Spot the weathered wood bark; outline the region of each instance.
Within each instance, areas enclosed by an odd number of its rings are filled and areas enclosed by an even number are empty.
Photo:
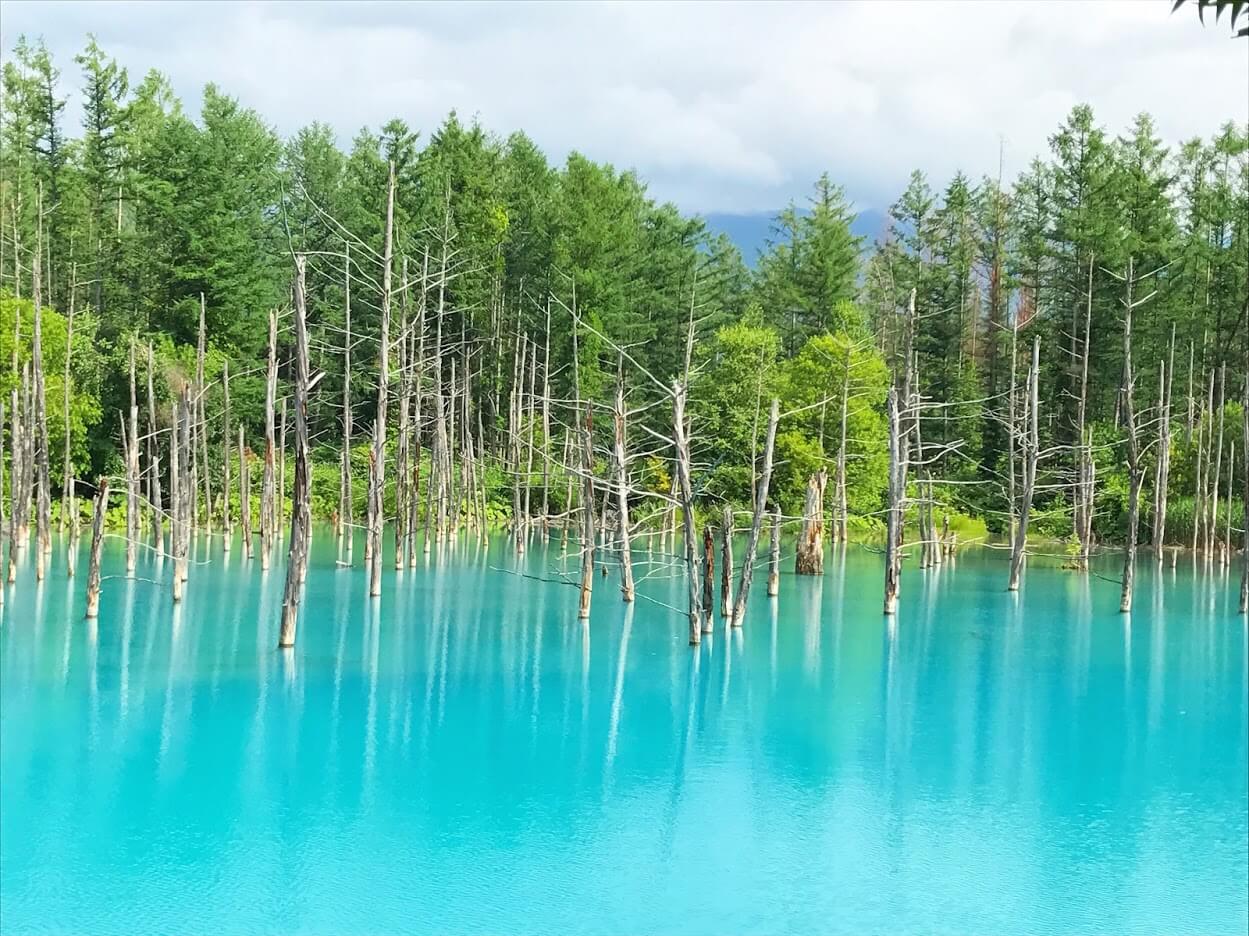
[[[170,495],[170,551],[173,561],[172,592],[173,602],[180,602],[182,595],[182,583],[179,560],[182,536],[181,530],[183,513],[182,504],[180,424],[182,417],[182,399],[180,395],[171,408],[170,475],[169,479]]]
[[[542,498],[542,521],[544,534],[549,528],[549,499],[551,452],[551,429],[550,406],[551,391],[550,382],[550,337],[551,301],[549,295],[546,302],[546,319],[544,357],[542,370],[543,378],[542,413],[543,451]]]
[[[223,392],[222,461],[223,470],[222,496],[223,553],[230,553],[233,534],[233,520],[231,506],[232,481],[231,472],[233,434],[231,428],[231,414],[229,388],[229,367],[228,359],[223,364],[222,386]]]
[[[770,486],[776,432],[779,419],[779,400],[772,399],[766,437],[763,464],[755,490],[753,518],[741,569],[733,615],[732,626],[739,627],[743,625],[748,598],[753,576],[754,563]]]
[[[407,542],[411,532],[408,525],[410,427],[409,422],[411,407],[412,386],[411,363],[408,359],[409,339],[408,261],[403,257],[401,282],[403,286],[400,308],[400,338],[398,342],[400,392],[399,397],[395,474],[395,543],[394,566],[397,572],[404,568],[407,551]]]
[[[275,512],[274,508],[276,443],[275,434],[275,403],[277,376],[276,342],[277,338],[277,309],[269,309],[268,353],[265,396],[265,446],[261,493],[260,518],[260,549],[261,569],[268,570],[274,538]]]
[[[700,644],[702,625],[700,561],[695,540],[696,534],[693,509],[693,494],[690,473],[690,459],[689,444],[686,434],[685,410],[686,390],[684,384],[678,381],[673,384],[673,418],[676,466],[677,470],[676,477],[683,520],[685,565],[687,573],[688,600],[689,641],[691,645]]]
[[[1219,497],[1219,482],[1221,477],[1224,442],[1224,411],[1226,375],[1226,362],[1220,365],[1217,398],[1214,411],[1217,429],[1213,438],[1213,472],[1212,479],[1209,483],[1208,511],[1205,526],[1205,547],[1208,559],[1214,557],[1217,537],[1217,521]]]
[[[1091,548],[1095,465],[1092,454],[1092,441],[1087,425],[1088,380],[1091,355],[1091,315],[1093,300],[1094,259],[1090,255],[1087,299],[1085,305],[1085,317],[1081,359],[1080,392],[1077,404],[1076,435],[1077,456],[1077,480],[1074,501],[1073,519],[1078,547],[1077,568],[1087,570]]]
[[[338,534],[341,542],[346,537],[345,564],[350,566],[352,561],[354,534],[354,508],[352,487],[351,448],[353,421],[351,386],[352,337],[351,324],[351,282],[350,245],[348,241],[345,247],[344,293],[345,334],[343,390],[343,440],[340,470],[340,498]]]
[[[781,521],[779,511],[774,511],[772,516],[769,561],[769,567],[767,583],[767,593],[771,598],[779,595],[779,576],[781,529]]]
[[[613,411],[614,423],[614,446],[613,450],[616,479],[616,492],[620,545],[621,579],[622,599],[626,602],[633,602],[635,595],[634,577],[632,568],[630,520],[628,500],[628,465],[626,443],[626,412],[622,368],[618,373]]]
[[[850,345],[847,343],[843,367],[843,376],[841,392],[839,446],[836,464],[835,497],[837,505],[836,528],[834,532],[834,541],[848,542],[847,452],[851,355]]]
[[[100,567],[105,515],[107,504],[109,484],[107,477],[101,476],[97,482],[97,491],[94,501],[92,527],[92,536],[87,581],[87,595],[86,618],[93,619],[98,618],[100,593]]]
[[[590,615],[595,555],[595,523],[594,510],[592,425],[590,411],[587,406],[582,431],[582,490],[581,503],[582,523],[581,572],[578,616],[580,620],[588,620]]]
[[[163,500],[161,484],[158,423],[154,387],[154,355],[151,341],[147,346],[147,390],[149,434],[149,467],[151,487],[151,543],[159,559],[164,553],[163,517]]]
[[[383,502],[384,490],[386,426],[388,400],[393,233],[395,186],[395,167],[393,162],[389,165],[382,264],[382,288],[378,364],[378,379],[377,402],[370,455],[370,515],[367,560],[369,564],[369,596],[381,597],[382,542],[384,517]]]
[[[177,406],[177,415],[174,430],[174,444],[177,454],[171,485],[177,492],[177,534],[173,538],[175,545],[174,554],[173,597],[175,602],[182,600],[184,584],[188,577],[188,557],[190,541],[194,525],[192,504],[196,495],[193,476],[189,466],[193,447],[191,429],[194,418],[188,390],[183,388]]]
[[[309,443],[307,419],[310,376],[305,298],[305,256],[297,255],[295,259],[296,271],[294,290],[295,362],[295,469],[291,531],[278,648],[294,647],[301,595],[301,586],[306,572],[311,522]]]
[[[1142,473],[1134,403],[1134,375],[1132,365],[1132,330],[1134,271],[1133,259],[1129,257],[1127,269],[1124,329],[1124,355],[1122,396],[1124,421],[1127,439],[1127,465],[1129,476],[1129,488],[1127,518],[1127,534],[1120,608],[1121,613],[1129,613],[1132,607],[1139,519],[1139,496],[1142,483]]]
[[[1172,391],[1174,374],[1175,325],[1173,321],[1167,362],[1162,362],[1159,393],[1160,409],[1158,435],[1158,450],[1156,463],[1152,542],[1157,562],[1161,564],[1163,560],[1166,531],[1166,518],[1168,507],[1169,472],[1171,456]]]
[[[19,505],[21,494],[21,458],[22,446],[20,416],[18,401],[18,393],[15,388],[11,394],[10,431],[11,464],[10,483],[11,508],[9,515],[9,546],[6,576],[7,583],[12,584],[16,579],[16,553],[20,546],[20,509]],[[16,357],[16,343],[13,356]]]
[[[277,539],[281,539],[281,530],[285,519],[286,477],[286,456],[287,406],[287,399],[285,395],[280,400],[279,417],[278,474],[275,501],[275,518],[274,531]]]
[[[732,541],[733,533],[733,518],[732,507],[725,505],[721,529],[722,542],[721,551],[721,605],[720,612],[722,617],[728,620],[732,612],[732,591],[733,557]]]
[[[902,523],[904,514],[905,476],[903,462],[906,457],[902,435],[899,394],[896,388],[890,387],[887,398],[889,463],[887,502],[887,519],[885,553],[884,614],[891,615],[896,613],[900,582],[901,560],[900,552]]]
[[[253,559],[253,551],[250,472],[244,437],[244,428],[241,422],[238,427],[239,492],[240,502],[239,511],[242,545],[246,559]]]
[[[196,384],[194,405],[196,434],[198,449],[197,459],[202,471],[202,483],[204,503],[204,526],[211,530],[213,505],[210,465],[208,454],[208,429],[206,415],[206,392],[205,373],[206,341],[206,306],[204,294],[200,293],[200,311],[197,346]],[[192,497],[199,496],[194,491]]]
[[[714,594],[715,548],[711,525],[707,524],[704,529],[703,542],[703,568],[702,607],[703,616],[702,629],[703,633],[711,633],[714,628]]]
[[[72,379],[71,364],[73,355],[76,291],[76,264],[71,264],[71,280],[67,319],[66,351],[64,356],[63,385],[63,423],[64,435],[62,489],[62,508],[60,514],[60,530],[65,531],[67,508],[75,508],[74,486],[71,453],[71,399]],[[67,574],[72,577],[74,573],[75,559],[71,554],[73,539],[67,553]],[[3,509],[0,505],[0,527],[3,526]],[[4,420],[0,414],[0,432],[3,428]]]
[[[826,469],[822,468],[810,476],[808,481],[802,526],[796,547],[795,570],[796,574],[817,575],[823,573],[824,561],[824,495],[828,477]]]
[[[136,551],[141,528],[139,485],[140,480],[137,396],[136,392],[135,347],[133,337],[130,344],[129,366],[130,388],[129,428],[126,437],[126,568],[127,576],[133,578],[136,567]]]
[[[1208,446],[1204,445],[1206,434],[1206,422],[1199,407],[1195,415],[1195,426],[1197,433],[1197,454],[1195,478],[1196,487],[1193,510],[1192,549],[1196,553],[1202,541],[1202,530],[1205,508],[1205,493],[1206,489],[1205,478],[1208,461]],[[1210,371],[1207,396],[1209,410],[1211,414],[1211,434],[1213,430],[1213,418],[1212,413],[1214,393],[1214,372]]]
[[[1230,443],[1226,489],[1226,511],[1224,539],[1220,545],[1220,563],[1225,566],[1230,564],[1231,553],[1233,549],[1232,528],[1232,502],[1236,444],[1234,437]]]
[[[33,261],[33,289],[32,294],[34,310],[31,359],[33,370],[34,405],[30,424],[35,481],[37,540],[36,547],[36,578],[41,581],[45,575],[47,557],[51,551],[50,526],[50,452],[47,422],[45,375],[43,370],[41,256],[43,238],[42,229],[42,193],[38,199],[39,222],[36,226],[37,234],[36,249]]]
[[[5,452],[5,404],[0,398],[0,561],[4,558],[3,552],[4,540],[9,539],[9,553],[12,554],[13,548],[13,543],[9,535],[8,521],[6,516],[7,512],[3,495],[5,474],[4,464]],[[4,589],[0,586],[0,606],[4,603]]]
[[[1239,610],[1242,615],[1249,613],[1249,377],[1247,375],[1242,393],[1242,414],[1243,426],[1242,449],[1242,523],[1243,531],[1241,559],[1242,571],[1240,590]]]
[[[1008,587],[1010,591],[1018,590],[1026,548],[1026,540],[1034,494],[1039,450],[1039,361],[1040,337],[1036,336],[1033,341],[1032,358],[1028,380],[1028,398],[1026,406],[1027,434],[1023,447],[1024,459],[1019,519],[1012,547]]]

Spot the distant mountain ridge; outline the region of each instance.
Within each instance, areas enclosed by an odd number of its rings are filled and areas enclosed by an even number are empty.
[[[773,218],[778,211],[745,214],[713,213],[703,216],[710,231],[717,233],[724,233],[733,241],[742,253],[743,259],[748,266],[753,267],[760,252],[766,248]],[[870,246],[872,242],[882,237],[887,225],[887,216],[882,212],[869,209],[861,212],[852,225],[852,232],[865,238],[865,243]]]

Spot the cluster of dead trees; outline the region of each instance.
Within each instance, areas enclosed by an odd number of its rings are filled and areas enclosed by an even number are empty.
[[[781,403],[773,398],[751,454],[754,482],[740,565],[734,570],[735,512],[724,506],[717,524],[702,523],[698,427],[689,410],[698,304],[692,293],[683,373],[671,382],[653,374],[578,313],[575,287],[570,304],[554,294],[521,296],[545,319],[545,334],[504,333],[501,309],[490,310],[511,358],[510,396],[489,443],[473,387],[482,381],[491,355],[448,329],[450,285],[470,269],[457,253],[449,206],[440,228],[427,232],[419,257],[395,257],[394,168],[390,170],[381,254],[345,237],[341,254],[293,254],[291,305],[269,314],[259,509],[253,511],[252,464],[242,421],[231,412],[229,366],[220,375],[220,410],[207,406],[205,303],[201,300],[194,376],[164,374],[169,410],[157,406],[155,357],[146,346],[146,408],[139,402],[139,345],[129,348],[129,407],[117,414],[124,475],[87,485],[73,476],[68,415],[64,429],[61,521],[68,574],[76,572],[79,488],[94,491],[86,615],[99,614],[102,542],[111,492],[124,496],[126,575],[135,577],[140,547],[169,565],[173,601],[183,601],[195,538],[231,550],[237,527],[244,556],[266,570],[283,538],[288,544],[279,647],[294,646],[312,533],[312,406],[341,407],[338,508],[334,515],[339,566],[353,565],[355,531],[363,527],[368,595],[380,598],[387,525],[395,569],[416,566],[418,541],[425,552],[463,532],[484,539],[490,522],[487,470],[503,473],[511,485],[511,542],[519,555],[533,536],[559,529],[560,543],[577,549],[578,571],[561,576],[579,590],[578,617],[589,619],[596,570],[616,565],[622,601],[635,601],[640,579],[659,573],[685,578],[690,644],[714,630],[717,545],[720,557],[719,615],[726,626],[743,626],[765,525],[769,533],[767,594],[778,594],[783,524],[796,522],[795,574],[823,573],[830,472],[822,466],[809,477],[801,517],[782,518],[771,489]],[[921,316],[911,291],[898,363],[887,401],[889,467],[884,515],[884,613],[897,613],[905,552],[914,546],[922,568],[939,566],[953,555],[957,544],[938,491],[944,468],[967,456],[962,441],[926,431],[948,408],[923,396],[915,346]],[[1096,482],[1095,446],[1086,420],[1091,316],[1086,312],[1080,337],[1074,443],[1042,448],[1041,340],[1034,336],[1024,380],[1014,372],[1019,326],[1012,326],[1010,391],[1000,399],[976,401],[1007,428],[1009,462],[1003,486],[1009,513],[1009,590],[1020,588],[1037,491],[1059,488],[1070,493],[1078,568],[1087,570],[1092,549]],[[5,576],[14,582],[17,551],[30,547],[33,516],[36,578],[43,579],[51,551],[51,450],[42,358],[41,251],[34,251],[32,354],[7,402],[11,504],[0,503],[0,525],[9,544]],[[1122,274],[1105,271],[1123,282],[1123,371],[1119,408],[1129,489],[1120,610],[1131,611],[1147,451],[1156,446],[1151,540],[1159,563],[1165,555],[1175,349],[1159,365],[1159,400],[1145,413],[1137,406],[1132,314],[1153,297],[1130,261]],[[1198,440],[1193,548],[1228,565],[1234,550],[1230,510],[1218,531],[1219,500],[1231,505],[1237,448],[1223,423],[1228,378],[1225,368],[1208,375],[1203,403],[1190,392],[1184,431]],[[316,394],[325,373],[312,365],[308,277],[340,278],[346,306],[340,342],[322,340],[315,353],[342,355],[342,397]],[[368,481],[364,524],[356,523],[353,484],[353,367],[359,346],[375,348],[375,403],[368,441]],[[848,349],[842,380],[817,405],[840,416],[839,443],[831,458],[832,543],[848,541],[847,459],[849,407],[855,393]],[[617,355],[616,381],[602,400],[582,393],[579,341],[590,336]],[[572,321],[571,397],[555,396],[550,322],[555,307]],[[361,285],[379,296],[376,334],[353,332],[351,296]],[[639,481],[637,465],[657,460],[672,466],[671,486],[658,492]],[[1249,496],[1249,410],[1246,405],[1240,481]],[[1242,550],[1241,610],[1249,599],[1249,547]],[[1038,469],[1064,451],[1074,475]],[[289,489],[286,481],[288,426],[294,433],[294,473]],[[291,357],[279,361],[279,334],[285,320]],[[278,395],[281,366],[288,369],[290,397]],[[645,542],[645,568],[638,574],[635,555]],[[496,347],[492,364],[501,369],[506,355]],[[912,514],[918,537],[905,542]],[[66,355],[66,413],[71,376]]]

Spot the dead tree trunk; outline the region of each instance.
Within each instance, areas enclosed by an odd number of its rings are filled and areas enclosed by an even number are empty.
[[[1203,444],[1206,436],[1206,422],[1200,407],[1195,415],[1197,435],[1196,485],[1193,512],[1192,549],[1196,553],[1202,541],[1201,535],[1205,506],[1206,477],[1209,447]],[[1207,395],[1208,405],[1211,412],[1211,434],[1213,429],[1214,372],[1210,371]]]
[[[233,438],[231,427],[231,420],[229,386],[229,368],[228,359],[223,362],[222,386],[223,390],[223,425],[222,429],[223,481],[222,517],[224,534],[223,539],[223,553],[230,553],[233,533],[233,522],[230,501],[232,485],[231,472],[232,453],[231,449]]]
[[[688,590],[689,641],[691,645],[700,644],[702,623],[700,562],[695,542],[696,535],[693,508],[693,493],[690,475],[690,457],[689,442],[686,436],[685,409],[686,390],[683,384],[678,381],[673,384],[673,417],[675,452],[680,503],[683,518],[684,548]]]
[[[149,470],[151,479],[152,501],[152,545],[158,557],[164,553],[163,518],[163,500],[161,484],[158,423],[154,389],[154,354],[150,340],[147,347],[148,368],[147,373],[147,392],[149,427]]]
[[[1217,399],[1214,412],[1216,416],[1217,430],[1213,438],[1213,479],[1209,486],[1208,510],[1205,528],[1205,542],[1207,557],[1212,559],[1216,551],[1217,529],[1217,517],[1219,497],[1219,481],[1221,476],[1224,441],[1224,412],[1226,373],[1226,363],[1220,366]]]
[[[1160,410],[1158,436],[1158,450],[1155,475],[1155,500],[1154,505],[1152,542],[1158,563],[1162,564],[1164,552],[1168,498],[1171,434],[1172,391],[1174,372],[1175,326],[1173,322],[1169,349],[1168,360],[1162,363],[1159,392]]]
[[[781,520],[779,511],[774,511],[772,515],[769,560],[769,569],[767,583],[767,595],[775,598],[779,593],[779,568],[780,564]]]
[[[130,368],[130,401],[126,453],[127,506],[126,525],[126,568],[127,576],[133,578],[136,567],[136,552],[141,526],[139,491],[139,453],[138,430],[138,409],[136,391],[135,356],[135,347],[133,337],[130,346],[129,364]]]
[[[714,582],[715,548],[711,525],[707,524],[704,529],[703,544],[703,568],[702,609],[703,614],[702,631],[710,634],[714,628]]]
[[[370,461],[370,520],[368,558],[369,562],[369,593],[371,597],[381,597],[382,540],[384,517],[383,505],[387,402],[388,398],[391,297],[391,279],[395,185],[395,169],[393,161],[389,167],[382,265],[382,281],[377,410],[375,418]]]
[[[1012,546],[1008,590],[1017,592],[1026,549],[1027,532],[1034,495],[1037,466],[1039,455],[1039,359],[1040,337],[1036,336],[1033,343],[1032,358],[1028,380],[1028,399],[1026,404],[1027,436],[1022,448],[1024,452],[1023,481],[1018,525]]]
[[[282,528],[285,518],[286,464],[287,400],[285,394],[280,400],[279,421],[278,476],[275,501],[275,519],[274,530],[276,538],[280,540],[282,535]]]
[[[732,546],[733,528],[733,519],[732,508],[726,504],[724,509],[721,532],[722,537],[721,558],[721,615],[725,620],[729,620],[733,608],[732,594],[733,554]]]
[[[1239,608],[1241,615],[1249,613],[1249,376],[1246,376],[1242,397],[1243,436],[1242,441],[1242,517],[1243,533],[1241,563],[1242,567]]]
[[[309,445],[307,418],[310,377],[305,299],[305,259],[302,254],[295,257],[296,273],[294,292],[295,344],[295,432],[296,438],[295,471],[291,530],[279,642],[279,648],[293,647],[295,642],[302,583],[306,571],[311,521]]]
[[[795,569],[796,574],[818,575],[823,573],[824,561],[824,497],[827,480],[827,470],[822,468],[809,477],[806,495],[802,525],[796,548]]]
[[[620,543],[621,579],[622,598],[626,602],[633,602],[635,590],[631,557],[631,541],[628,496],[628,467],[626,443],[626,414],[622,367],[618,372],[614,405],[614,454],[618,518]]]
[[[1078,463],[1076,488],[1074,500],[1074,523],[1079,553],[1076,564],[1079,569],[1087,571],[1092,542],[1092,523],[1095,467],[1093,459],[1091,437],[1087,428],[1088,377],[1091,354],[1091,313],[1093,298],[1094,259],[1090,255],[1087,299],[1081,360],[1080,394],[1077,407],[1077,455]]]
[[[747,602],[753,576],[753,568],[770,486],[776,432],[779,419],[779,400],[773,399],[771,406],[767,430],[763,464],[755,491],[755,508],[753,513],[752,524],[743,561],[734,608],[732,626],[739,627],[743,625]]]
[[[408,338],[409,319],[408,310],[408,265],[406,256],[401,266],[403,291],[400,306],[400,338],[398,343],[400,388],[396,453],[395,494],[395,545],[394,566],[397,572],[404,568],[408,536],[412,535],[407,523],[409,513],[407,500],[410,495],[408,491],[410,430],[409,421],[411,402],[411,364],[408,358],[409,343]]]
[[[182,527],[183,513],[182,504],[183,490],[181,480],[181,436],[180,425],[183,417],[182,404],[183,398],[179,395],[172,408],[170,456],[170,550],[173,560],[172,597],[174,602],[180,602],[182,597],[181,557]]]
[[[345,303],[344,307],[345,315],[344,373],[343,384],[343,442],[341,458],[340,479],[339,535],[340,545],[345,533],[346,539],[346,563],[349,567],[352,563],[354,532],[354,514],[351,461],[351,444],[353,425],[351,387],[351,356],[352,346],[350,289],[351,285],[350,250],[349,242],[345,248],[345,272],[344,281]]]
[[[37,203],[40,214],[37,230],[36,249],[33,264],[33,291],[34,317],[32,337],[32,357],[34,403],[32,417],[29,422],[34,450],[34,463],[37,515],[36,580],[44,579],[47,557],[51,551],[50,528],[50,454],[46,412],[45,378],[43,369],[41,279],[42,211],[42,194]]]
[[[98,618],[100,591],[100,567],[105,515],[107,504],[109,484],[107,477],[101,476],[97,482],[97,492],[94,499],[91,543],[87,582],[87,597],[86,618],[93,619]]]
[[[889,442],[889,463],[887,521],[885,552],[884,615],[892,615],[896,613],[900,582],[901,560],[900,552],[902,523],[904,517],[905,471],[903,463],[906,456],[899,407],[899,392],[892,386],[888,392],[887,403]]]
[[[246,455],[246,450],[244,436],[244,428],[241,421],[238,428],[239,482],[241,538],[245,558],[249,560],[253,557],[253,544],[251,514],[250,488],[250,468]]]
[[[274,506],[275,472],[275,452],[276,446],[274,416],[277,375],[276,343],[277,339],[277,309],[270,309],[269,316],[268,349],[268,362],[266,376],[265,405],[265,448],[261,495],[260,517],[261,535],[261,568],[265,570],[269,568],[271,550],[273,546],[275,517]]]
[[[583,477],[582,498],[582,542],[580,591],[578,616],[580,620],[589,620],[590,612],[595,556],[595,523],[594,512],[592,427],[589,409],[587,406],[582,433],[582,471]]]
[[[1132,318],[1134,306],[1148,300],[1148,296],[1141,300],[1133,301],[1134,275],[1133,259],[1129,257],[1125,285],[1124,354],[1123,387],[1122,393],[1125,427],[1127,438],[1127,464],[1129,476],[1128,524],[1120,608],[1121,613],[1129,613],[1132,608],[1139,516],[1139,497],[1142,480],[1142,474],[1134,404],[1134,376],[1132,366]]]
[[[72,264],[69,302],[67,316],[67,330],[63,377],[64,450],[63,455],[62,502],[60,527],[63,532],[65,528],[67,500],[71,510],[75,505],[75,499],[71,452],[71,391],[72,383],[71,364],[73,353],[76,289],[76,264]],[[67,552],[67,574],[73,577],[76,557],[71,554],[75,544],[72,534]],[[3,509],[0,505],[0,527],[3,527]],[[0,414],[0,432],[3,428],[4,418]]]
[[[848,343],[845,355],[841,398],[839,446],[836,467],[836,476],[837,528],[834,534],[834,540],[844,543],[848,542],[847,451],[851,350]]]
[[[206,307],[204,293],[200,293],[200,310],[197,351],[195,414],[196,437],[198,442],[198,458],[202,466],[202,478],[205,527],[211,530],[213,503],[208,453],[208,429],[206,415],[206,388],[205,377],[206,335]]]

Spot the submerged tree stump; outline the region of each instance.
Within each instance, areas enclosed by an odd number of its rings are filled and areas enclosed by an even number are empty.
[[[109,484],[108,478],[101,476],[98,481],[97,493],[94,500],[91,549],[88,569],[86,618],[93,619],[98,618],[100,591],[100,566],[105,514],[107,503]]]
[[[767,583],[767,595],[775,598],[779,593],[779,574],[781,530],[781,520],[779,511],[774,511],[772,517],[769,562],[769,571]]]
[[[795,555],[795,570],[796,574],[815,575],[823,574],[824,558],[824,496],[828,478],[827,471],[823,468],[811,475],[808,482],[802,526]]]

